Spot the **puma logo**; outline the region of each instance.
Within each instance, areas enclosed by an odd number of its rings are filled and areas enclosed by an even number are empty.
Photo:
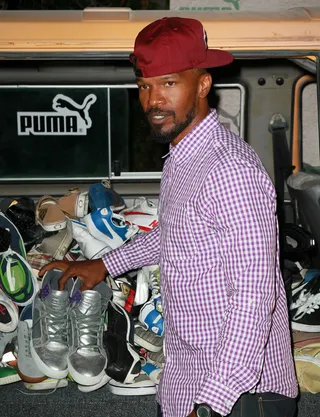
[[[96,102],[97,98],[96,94],[90,94],[86,96],[81,104],[79,104],[69,97],[63,94],[58,94],[53,98],[52,105],[52,109],[55,111],[43,112],[18,112],[17,117],[18,135],[60,135],[64,136],[68,135],[79,136],[87,135],[87,130],[92,127],[92,121],[89,114],[89,111],[92,105]]]
[[[97,98],[94,94],[90,94],[86,97],[81,105],[77,103],[69,97],[62,94],[58,94],[53,100],[52,108],[61,114],[65,114],[78,113],[85,123],[86,128],[89,129],[92,125],[92,121],[89,115],[89,110],[93,103],[95,103]]]

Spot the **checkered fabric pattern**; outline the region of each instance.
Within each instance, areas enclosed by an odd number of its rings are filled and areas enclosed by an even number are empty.
[[[173,148],[166,157],[161,185],[159,227],[105,256],[104,261],[111,275],[116,276],[128,270],[151,264],[159,264],[161,272],[161,291],[164,310],[166,361],[158,393],[164,417],[187,417],[192,410],[195,403],[206,402],[217,412],[224,416],[230,413],[235,403],[243,392],[275,392],[294,398],[298,392],[290,341],[289,323],[285,290],[279,266],[278,239],[278,226],[276,214],[276,194],[272,183],[254,150],[245,142],[220,124],[216,111],[213,111]]]
[[[53,261],[53,257],[50,255],[45,253],[29,252],[27,255],[27,261],[31,267],[31,268],[35,270],[39,270],[44,266],[49,263]]]

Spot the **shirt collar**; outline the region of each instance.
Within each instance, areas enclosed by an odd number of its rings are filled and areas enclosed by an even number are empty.
[[[215,109],[211,109],[210,113],[201,122],[196,125],[192,131],[188,134],[175,146],[170,145],[170,149],[168,154],[164,155],[163,158],[169,155],[174,158],[175,163],[179,165],[184,162],[191,157],[194,153],[198,151],[203,144],[209,133],[220,124],[217,113]]]

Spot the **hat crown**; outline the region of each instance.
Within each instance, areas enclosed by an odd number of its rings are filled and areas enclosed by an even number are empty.
[[[133,53],[130,58],[133,63],[138,62],[140,68],[139,73],[145,77],[150,77],[185,71],[194,68],[207,68],[221,65],[217,59],[216,63],[212,62],[212,50],[210,62],[207,61],[208,55],[207,35],[202,23],[196,19],[176,17],[165,17],[151,23],[141,30],[136,39]],[[232,56],[228,52],[216,51],[231,56],[228,63],[232,61]],[[224,62],[223,65],[228,62]]]

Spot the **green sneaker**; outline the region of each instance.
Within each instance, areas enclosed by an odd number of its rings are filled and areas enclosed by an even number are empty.
[[[1,362],[0,365],[0,385],[5,385],[20,381],[21,379],[15,367],[9,365],[9,364]]]
[[[20,306],[24,306],[30,304],[33,300],[38,289],[38,285],[36,277],[35,277],[31,268],[27,261],[18,253],[9,248],[6,252],[0,253],[0,284],[2,289],[13,302]]]

